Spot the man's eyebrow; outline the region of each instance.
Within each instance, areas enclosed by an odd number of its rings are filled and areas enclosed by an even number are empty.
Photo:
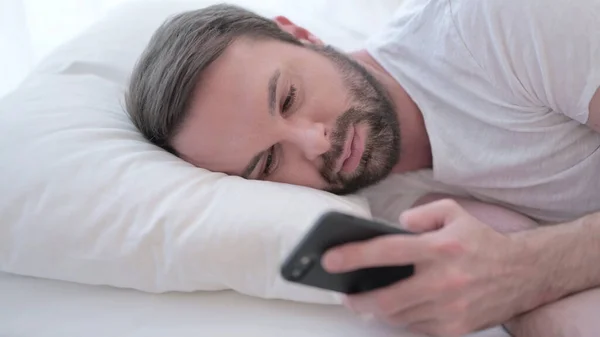
[[[277,69],[271,77],[268,83],[268,103],[269,111],[270,115],[274,116],[275,114],[276,95],[277,83],[281,74],[279,69]]]

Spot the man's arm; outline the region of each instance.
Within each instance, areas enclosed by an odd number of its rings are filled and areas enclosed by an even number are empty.
[[[540,284],[542,288],[538,295],[537,301],[539,305],[545,304],[574,293],[600,286],[600,213],[596,213],[584,217],[573,222],[559,225],[540,228],[536,230],[511,234],[512,238],[526,249],[527,254],[534,258],[535,266],[545,276],[545,280]]]
[[[504,325],[514,337],[597,337],[600,331],[600,322],[598,319],[598,312],[600,312],[600,287],[589,290],[572,295],[555,302],[545,305],[534,310],[518,316],[506,323]]]
[[[600,322],[597,318],[597,314],[600,310],[600,287],[574,294],[527,312],[512,319],[504,325],[514,337],[597,337],[600,327]],[[536,228],[537,224],[529,218],[517,213],[501,207],[464,198],[458,198],[442,194],[428,194],[418,200],[414,206],[422,205],[447,198],[452,198],[471,215],[500,232],[511,233]]]
[[[530,254],[535,257],[537,265],[543,269],[548,278],[544,286],[545,290],[540,295],[540,305],[546,304],[555,300],[573,293],[600,286],[600,212],[582,218],[570,223],[553,226],[542,227],[532,231],[520,232],[537,227],[536,223],[532,220],[515,212],[493,205],[462,198],[451,198],[456,202],[471,215],[500,232],[507,233],[516,232],[510,235],[522,245],[526,247]],[[417,201],[415,206],[422,205],[451,197],[447,195],[429,194]]]
[[[348,297],[347,305],[356,312],[370,314],[390,323],[405,325],[411,330],[437,336],[459,336],[483,328],[503,323],[518,315],[578,292],[596,287],[600,284],[600,223],[598,215],[591,215],[571,223],[510,234],[498,233],[466,211],[454,201],[442,200],[411,209],[402,214],[401,223],[410,230],[424,234],[412,236],[393,235],[334,248],[325,255],[322,264],[330,273],[344,272],[370,267],[415,264],[417,273],[411,278],[386,288]]]
[[[466,211],[473,216],[498,231],[511,234],[514,239],[527,248],[530,254],[536,258],[537,265],[543,269],[548,277],[544,292],[540,294],[540,305],[550,302],[573,293],[600,286],[600,213],[592,214],[571,223],[553,226],[541,227],[534,231],[520,232],[529,229],[536,228],[536,223],[527,217],[501,207],[471,200],[462,198],[452,198]],[[448,198],[450,196],[430,194],[418,200],[415,206],[421,205]]]
[[[600,214],[595,214],[576,221],[571,228],[568,224],[538,230],[534,232],[515,235],[520,240],[528,241],[532,249],[540,258],[542,265],[549,266],[549,277],[553,277],[553,281],[549,281],[546,285],[548,297],[541,302],[551,302],[513,318],[504,326],[516,337],[597,337],[600,330],[600,322],[597,315],[600,310],[600,267],[598,263],[600,255]],[[557,301],[551,300],[566,295]]]

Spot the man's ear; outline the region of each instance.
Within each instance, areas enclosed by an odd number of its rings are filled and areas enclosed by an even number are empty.
[[[287,32],[304,43],[307,43],[319,45],[323,45],[322,41],[312,34],[306,29],[295,24],[285,16],[278,16],[273,19],[281,29]]]

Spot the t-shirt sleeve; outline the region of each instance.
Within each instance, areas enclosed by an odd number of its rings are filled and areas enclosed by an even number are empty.
[[[582,123],[586,123],[589,115],[589,104],[594,94],[600,85],[600,0],[447,0],[451,2],[452,14],[457,28],[467,48],[495,85],[509,97],[513,99],[512,104],[544,107],[568,116]]]

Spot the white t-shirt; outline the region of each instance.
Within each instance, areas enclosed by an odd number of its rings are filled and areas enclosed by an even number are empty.
[[[600,134],[583,124],[588,120],[589,102],[600,85],[600,0],[407,0],[386,29],[368,41],[367,50],[403,87],[422,111],[432,147],[434,164],[432,179],[445,186],[460,186],[473,198],[506,206],[543,222],[567,221],[600,210]]]

